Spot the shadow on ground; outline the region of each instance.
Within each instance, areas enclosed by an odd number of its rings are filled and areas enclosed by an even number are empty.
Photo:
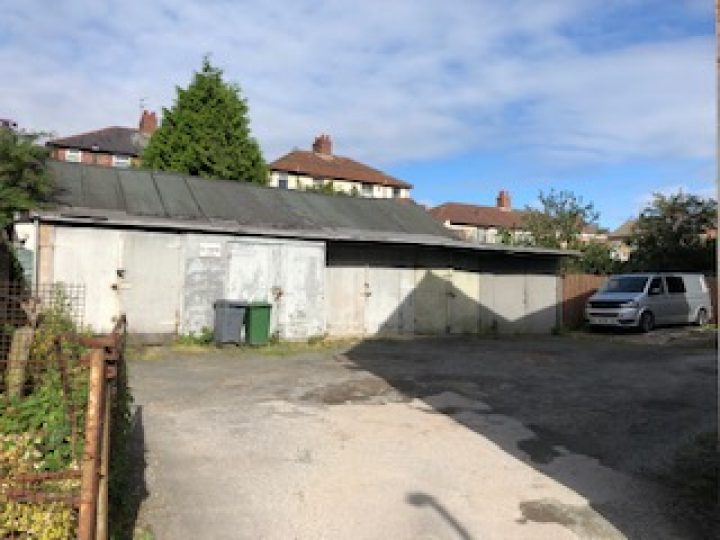
[[[124,484],[125,492],[121,494],[115,494],[118,498],[117,507],[110,519],[114,540],[133,540],[138,523],[139,510],[142,503],[149,495],[145,481],[146,459],[145,437],[143,421],[143,406],[137,406],[132,418],[128,452],[129,463],[127,468],[129,475]]]
[[[570,507],[548,500],[526,500],[519,509],[526,520],[556,522],[584,536],[593,534],[592,513],[597,512],[628,538],[713,538],[713,523],[691,511],[693,504],[672,482],[665,481],[680,448],[691,442],[698,433],[714,430],[717,426],[715,349],[706,348],[607,342],[600,336],[590,341],[564,338],[420,339],[409,341],[363,341],[346,352],[351,368],[376,374],[409,399],[418,398],[430,406],[429,413],[447,415],[500,446],[505,451],[580,494],[588,501],[590,507]],[[452,522],[428,494],[409,494],[408,503],[435,508],[463,538],[462,525]]]

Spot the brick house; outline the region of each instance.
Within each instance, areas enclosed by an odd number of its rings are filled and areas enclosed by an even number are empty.
[[[302,150],[294,150],[269,164],[268,186],[282,189],[299,190],[326,189],[330,187],[334,190],[369,198],[409,198],[412,185],[350,158],[332,154],[332,141],[327,134],[316,137],[310,151]]]
[[[51,150],[51,157],[61,161],[76,162],[111,167],[128,167],[138,164],[139,157],[153,132],[157,129],[157,117],[155,112],[143,111],[137,128],[133,128],[113,126],[76,135],[50,140],[46,144]]]
[[[453,202],[445,203],[428,211],[448,228],[455,231],[463,239],[487,244],[501,243],[504,235],[511,235],[512,240],[519,241],[527,237],[529,233],[522,227],[523,211],[512,210],[510,194],[507,190],[500,190],[496,200],[496,206],[482,206]]]
[[[452,202],[443,204],[428,211],[448,228],[455,231],[463,239],[481,243],[495,244],[502,243],[504,238],[511,243],[517,243],[531,239],[531,234],[523,226],[524,210],[512,210],[510,194],[507,190],[501,190],[496,199],[496,206],[482,206]],[[596,224],[586,224],[579,235],[579,240],[585,243],[595,241],[603,242],[607,241],[607,235]]]

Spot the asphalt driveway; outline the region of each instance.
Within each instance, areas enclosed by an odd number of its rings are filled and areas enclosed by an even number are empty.
[[[144,479],[149,496],[142,503],[139,522],[150,527],[157,539],[242,538],[638,538],[694,538],[708,532],[664,479],[678,449],[700,432],[717,429],[715,348],[706,341],[676,339],[669,343],[625,342],[600,335],[587,338],[428,339],[372,341],[281,356],[229,350],[200,352],[157,351],[150,359],[131,361],[130,368],[145,456]]]

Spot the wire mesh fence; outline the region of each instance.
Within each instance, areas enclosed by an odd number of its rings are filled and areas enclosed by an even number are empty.
[[[17,283],[0,283],[0,538],[35,538],[40,530],[49,538],[75,538],[80,503],[81,465],[83,453],[83,438],[88,392],[88,367],[80,360],[85,349],[81,344],[85,299],[85,286],[68,284],[50,284],[29,288]]]

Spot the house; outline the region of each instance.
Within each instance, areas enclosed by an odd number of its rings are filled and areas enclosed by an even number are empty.
[[[632,249],[630,242],[631,237],[634,235],[637,222],[637,219],[629,219],[614,231],[608,234],[608,240],[611,245],[611,256],[616,260],[623,262],[625,262],[629,260]]]
[[[18,125],[16,121],[10,119],[0,118],[0,129],[8,129],[14,131],[18,130]]]
[[[430,214],[448,228],[454,231],[463,239],[473,242],[492,244],[501,243],[508,234],[511,240],[520,241],[527,238],[529,234],[523,227],[523,211],[512,210],[510,194],[507,190],[500,190],[496,200],[496,206],[482,206],[453,202],[445,203],[429,210]]]
[[[501,190],[496,199],[496,206],[481,206],[462,203],[445,203],[429,210],[430,214],[463,239],[474,242],[493,244],[502,243],[513,244],[526,242],[532,239],[531,233],[524,228],[524,211],[512,210],[510,194],[507,190]],[[578,235],[581,242],[587,242],[596,241],[603,242],[607,240],[607,234],[595,224],[586,224]]]
[[[213,181],[184,175],[52,161],[48,166],[58,188],[53,205],[33,210],[16,222],[14,234],[28,252],[26,273],[38,284],[61,283],[85,285],[85,320],[95,331],[106,332],[119,312],[127,313],[130,332],[154,340],[213,327],[213,304],[217,299],[260,300],[272,303],[271,331],[282,339],[305,339],[315,335],[344,336],[502,332],[545,333],[558,324],[561,302],[557,263],[568,251],[500,245],[486,245],[459,240],[413,201],[332,196],[316,193],[277,189],[234,181]]]
[[[139,163],[139,158],[151,135],[157,128],[157,113],[144,110],[142,114],[137,128],[122,127],[114,126],[71,136],[50,140],[46,144],[51,150],[51,157],[57,160],[71,162],[98,165],[108,167],[126,168]]]
[[[409,198],[412,185],[350,158],[333,154],[331,137],[323,133],[314,140],[311,151],[297,149],[270,163],[268,186],[292,190],[315,190],[328,189],[369,198]]]

